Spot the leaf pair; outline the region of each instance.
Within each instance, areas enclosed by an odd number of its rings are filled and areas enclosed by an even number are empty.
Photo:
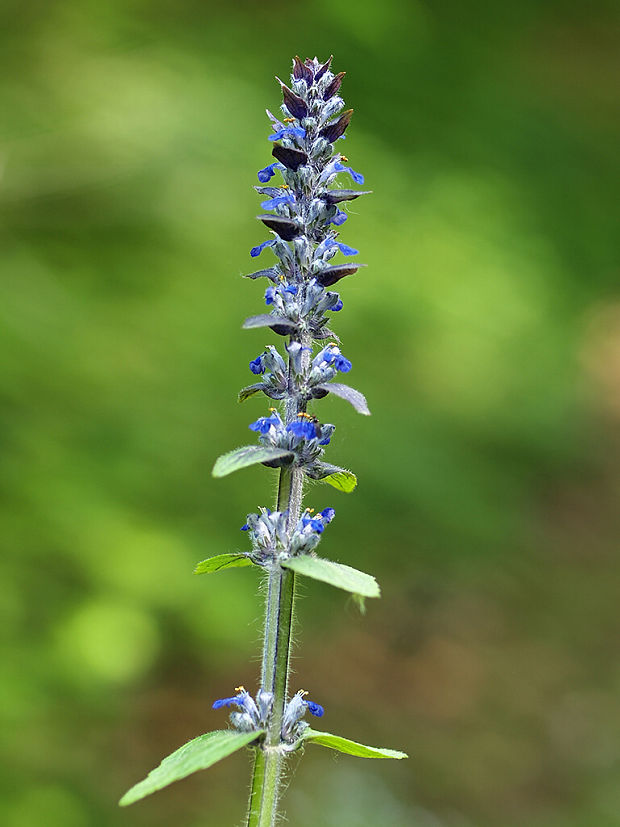
[[[214,477],[223,477],[243,468],[262,463],[273,466],[290,464],[295,458],[294,453],[285,449],[267,446],[253,445],[241,447],[219,457],[214,466],[212,473]],[[357,481],[355,474],[339,467],[318,462],[316,472],[311,476],[331,485],[338,490],[349,493],[356,487]]]
[[[328,584],[351,593],[362,598],[380,598],[380,588],[374,577],[347,565],[316,557],[312,555],[306,554],[283,561],[281,566],[297,573]],[[212,573],[226,569],[254,565],[251,559],[246,553],[224,553],[206,559],[197,564],[194,570],[194,574]]]
[[[343,383],[331,382],[314,385],[312,391],[315,398],[322,398],[330,392],[339,397],[349,402],[359,414],[370,415],[370,411],[365,396],[359,391]],[[238,394],[238,401],[242,402],[264,389],[263,383],[259,382],[241,389]],[[272,398],[281,398],[282,394],[275,394],[271,392],[267,394]]]
[[[168,756],[143,780],[131,788],[121,799],[119,804],[125,807],[159,790],[200,770],[209,768],[216,763],[255,741],[264,735],[263,730],[246,733],[230,730],[218,730],[198,737],[190,741]],[[366,758],[387,758],[400,759],[408,757],[404,752],[366,746],[339,736],[313,730],[308,727],[302,737],[302,742],[315,743],[354,756]]]

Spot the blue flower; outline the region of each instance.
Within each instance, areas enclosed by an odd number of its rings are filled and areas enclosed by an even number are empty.
[[[309,509],[305,511],[301,518],[301,521],[303,528],[311,527],[309,528],[318,534],[323,533],[325,526],[329,524],[335,515],[335,510],[332,508],[327,508],[320,512],[314,515],[313,510]]]
[[[334,509],[328,508],[316,514],[313,509],[306,509],[301,516],[290,537],[288,548],[291,556],[303,555],[311,553],[318,544],[320,539],[320,535],[324,532],[325,528],[331,521],[335,513]]]
[[[338,210],[335,216],[331,219],[331,223],[337,226],[344,224],[348,217],[344,211]]]
[[[337,370],[341,372],[345,373],[350,371],[352,367],[351,361],[347,359],[341,354],[340,354],[335,357],[334,361],[334,365]]]
[[[272,426],[277,428],[278,425],[281,424],[281,419],[275,410],[269,417],[261,417],[257,420],[249,425],[249,429],[264,435],[267,434]]]
[[[302,128],[289,126],[275,132],[268,136],[268,139],[272,142],[281,140],[292,135],[302,139],[306,137],[306,131]]]
[[[273,246],[275,243],[275,239],[270,239],[252,248],[250,252],[251,257],[258,257],[264,248]]]
[[[343,307],[343,303],[341,299],[339,298],[335,305],[330,309],[335,312],[336,312],[340,311]]]
[[[281,195],[261,202],[261,208],[266,210],[270,210],[275,208],[280,205],[285,204],[290,204],[294,203],[294,197],[291,195]]]
[[[265,301],[266,305],[273,305],[278,294],[282,295],[284,294],[297,295],[299,287],[294,284],[287,284],[286,282],[282,282],[276,286],[269,286],[265,292]]]
[[[284,168],[282,164],[277,161],[273,163],[258,171],[258,180],[262,183],[267,183],[275,174],[275,168]]]
[[[236,706],[240,709],[249,713],[253,716],[257,714],[258,710],[254,701],[248,692],[241,687],[239,687],[239,693],[235,696],[216,700],[212,705],[213,710],[218,708]]]
[[[230,720],[236,730],[243,732],[251,732],[266,725],[273,705],[273,694],[262,689],[258,691],[255,701],[250,694],[241,686],[234,690],[238,693],[234,696],[217,700],[212,705],[213,709],[235,706],[239,710],[231,713]]]
[[[307,711],[317,717],[322,717],[324,713],[324,708],[319,704],[312,701],[305,700],[304,696],[308,693],[304,690],[300,690],[294,695],[285,706],[282,725],[282,737],[291,744],[300,735],[303,730],[297,726],[298,723]]]
[[[344,165],[339,162],[335,162],[334,166],[334,170],[338,172],[348,172],[356,184],[361,185],[364,183],[364,177],[362,174],[355,171],[349,166]]]
[[[324,708],[320,705],[314,702],[310,701],[306,701],[307,706],[309,711],[313,716],[318,717],[322,717],[324,714]]]
[[[317,354],[313,361],[313,366],[320,367],[323,362],[329,365],[333,365],[337,371],[345,373],[350,371],[352,367],[352,363],[342,355],[338,347],[334,344],[330,344]]]
[[[263,374],[265,373],[265,367],[262,362],[263,354],[261,354],[249,363],[249,366],[252,373],[256,375]]]
[[[296,438],[309,440],[317,437],[315,424],[311,419],[304,417],[298,417],[298,418],[286,426],[286,431],[292,433]]]
[[[248,531],[249,529],[249,527],[247,523],[240,528],[241,531]]]
[[[336,240],[328,238],[319,245],[316,250],[316,255],[320,257],[326,252],[336,246],[343,254],[348,256],[352,255],[356,255],[360,252],[352,247]]]

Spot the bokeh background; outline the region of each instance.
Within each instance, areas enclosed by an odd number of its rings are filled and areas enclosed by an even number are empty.
[[[247,365],[272,334],[239,330],[242,318],[261,310],[263,285],[239,278],[256,267],[247,252],[266,235],[257,222],[256,171],[270,160],[264,108],[279,106],[275,74],[285,77],[293,54],[327,56],[348,73],[343,95],[356,112],[345,151],[375,194],[354,203],[343,236],[370,266],[341,284],[345,307],[336,324],[353,367],[350,382],[366,393],[374,416],[360,418],[340,399],[323,400],[320,415],[339,426],[329,458],[358,472],[359,489],[349,497],[317,484],[308,502],[338,509],[322,553],[377,574],[384,592],[362,618],[343,593],[309,582],[302,589],[295,682],[326,706],[325,728],[373,744],[407,749],[409,762],[366,762],[310,747],[292,770],[286,802],[289,824],[324,827],[617,827],[620,823],[619,591],[620,385],[618,7],[615,3],[363,0],[211,3],[200,0],[5,0],[0,11],[1,112],[0,143],[2,477],[1,636],[0,712],[5,768],[0,781],[0,822],[6,827],[222,826],[242,823],[248,780],[248,758],[242,753],[125,811],[115,806],[121,793],[185,740],[225,724],[210,702],[256,680],[261,613],[258,573],[247,569],[194,578],[193,565],[208,555],[246,547],[238,529],[248,512],[273,500],[274,472],[259,467],[220,481],[209,477],[215,456],[248,440],[247,423],[266,410],[260,398],[237,406],[236,391],[251,379]]]

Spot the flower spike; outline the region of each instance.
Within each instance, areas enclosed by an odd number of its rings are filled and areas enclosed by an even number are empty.
[[[197,737],[173,753],[120,800],[123,806],[249,746],[256,753],[247,823],[253,827],[280,823],[279,792],[286,755],[311,742],[366,758],[404,758],[404,753],[370,747],[310,727],[304,716],[323,717],[325,709],[302,689],[289,696],[288,687],[296,577],[310,577],[351,593],[361,607],[365,598],[379,598],[379,587],[373,577],[346,565],[318,557],[316,550],[336,512],[330,505],[318,510],[303,507],[304,480],[320,481],[345,494],[354,490],[357,480],[352,472],[323,461],[336,426],[314,416],[314,403],[330,393],[349,402],[361,415],[370,413],[364,394],[338,380],[352,370],[352,362],[340,351],[339,340],[329,326],[344,301],[330,287],[366,265],[349,263],[329,264],[338,252],[347,257],[358,255],[358,249],[340,240],[338,229],[348,218],[339,204],[357,199],[366,192],[336,187],[337,176],[344,172],[360,187],[365,179],[333,145],[346,134],[353,110],[346,108],[340,92],[345,72],[331,72],[332,56],[326,62],[294,56],[290,81],[278,80],[282,94],[281,116],[266,110],[272,127],[268,139],[274,159],[256,173],[260,186],[254,186],[264,212],[257,216],[272,235],[249,251],[253,259],[269,246],[276,260],[271,266],[247,275],[252,280],[267,278],[264,312],[244,319],[244,329],[266,328],[287,339],[282,350],[270,343],[248,363],[255,382],[239,391],[240,403],[260,393],[280,404],[248,424],[255,441],[218,457],[212,475],[218,478],[257,464],[279,470],[276,506],[248,514],[240,528],[251,548],[209,557],[195,567],[195,574],[209,574],[223,569],[261,567],[266,581],[266,603],[260,687],[254,696],[242,686],[235,687],[235,694],[212,701],[213,710],[229,709],[230,727]],[[279,170],[279,187],[270,183]]]
[[[379,596],[379,586],[371,575],[317,556],[316,551],[336,513],[330,505],[318,510],[302,507],[304,480],[321,481],[342,492],[351,492],[358,481],[353,473],[323,460],[336,428],[314,416],[314,403],[330,393],[349,402],[361,415],[370,413],[364,394],[338,380],[352,370],[352,362],[341,351],[338,338],[329,326],[343,306],[341,296],[330,287],[366,266],[349,261],[359,250],[340,239],[339,229],[349,218],[342,204],[356,199],[367,192],[338,186],[338,177],[346,175],[360,188],[366,180],[334,146],[345,137],[353,114],[340,95],[346,72],[333,73],[331,59],[293,57],[290,80],[278,80],[282,94],[280,114],[267,113],[272,129],[268,137],[273,159],[257,172],[261,212],[256,218],[270,231],[270,238],[251,248],[250,255],[257,258],[268,246],[276,257],[273,265],[248,275],[251,280],[267,278],[263,312],[245,319],[244,329],[266,328],[286,338],[283,349],[269,343],[247,363],[255,382],[239,391],[239,402],[261,394],[279,404],[249,423],[254,442],[219,457],[212,472],[216,478],[258,464],[279,470],[276,507],[260,507],[240,525],[250,548],[209,558],[196,566],[196,573],[204,574],[226,568],[261,567],[267,580],[265,621],[260,688],[254,697],[240,685],[233,695],[213,701],[213,709],[229,709],[231,729],[202,736],[172,755],[176,780],[187,765],[186,754],[199,769],[247,745],[257,751],[248,820],[251,825],[273,824],[280,819],[278,795],[285,755],[311,742],[365,757],[405,757],[403,753],[368,747],[328,733],[313,731],[305,717],[322,718],[326,710],[303,690],[287,694],[295,577],[310,577],[349,592],[359,601]],[[143,782],[161,786],[158,770]],[[330,263],[338,253],[348,259],[338,264]],[[212,750],[207,761],[202,750]]]

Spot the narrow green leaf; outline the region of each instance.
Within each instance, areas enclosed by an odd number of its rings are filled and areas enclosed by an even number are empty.
[[[346,565],[309,555],[297,556],[284,561],[281,565],[298,573],[329,584],[333,586],[363,597],[378,598],[380,594],[379,585],[373,576]]]
[[[243,567],[254,565],[252,560],[246,555],[242,553],[225,553],[208,558],[198,563],[194,570],[194,574],[210,573],[230,568]]]
[[[259,392],[263,389],[263,383],[256,383],[256,384],[248,386],[239,391],[238,396],[238,401],[242,402],[249,398],[253,395]]]
[[[349,402],[355,409],[359,413],[365,415],[370,415],[370,411],[365,397],[361,392],[345,384],[333,382],[328,382],[317,386],[319,388],[335,395]]]
[[[191,740],[163,760],[159,766],[148,774],[146,778],[131,788],[119,801],[120,806],[127,806],[201,769],[205,769],[249,744],[264,732],[241,733],[231,730],[222,730],[208,733]]]
[[[339,470],[324,477],[323,477],[321,481],[329,484],[338,490],[347,493],[353,492],[357,484],[357,478],[355,474],[345,469],[339,469]]]
[[[246,446],[232,451],[219,457],[214,466],[212,473],[213,477],[222,477],[241,469],[256,464],[268,461],[287,458],[291,461],[294,459],[294,454],[288,450],[265,446],[256,445],[254,446]]]
[[[391,749],[371,747],[359,743],[333,734],[318,731],[308,728],[303,732],[302,739],[311,743],[315,743],[338,751],[358,757],[367,758],[384,758],[401,759],[409,757],[406,753]]]
[[[296,323],[287,318],[276,315],[266,314],[262,314],[250,317],[245,320],[242,326],[243,329],[251,329],[263,327],[279,327],[284,329],[287,331],[294,330],[296,326]]]

